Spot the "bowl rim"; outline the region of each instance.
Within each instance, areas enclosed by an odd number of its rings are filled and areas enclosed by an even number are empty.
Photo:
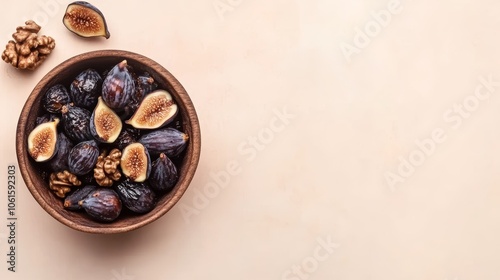
[[[54,218],[63,224],[69,227],[83,232],[104,234],[121,233],[131,231],[144,226],[160,218],[167,212],[178,202],[189,186],[193,178],[199,162],[201,147],[201,134],[199,122],[196,111],[191,99],[185,89],[175,77],[166,69],[155,61],[145,56],[130,51],[111,49],[105,50],[96,50],[76,55],[64,61],[49,71],[36,85],[28,97],[21,111],[16,130],[16,153],[20,172],[26,186],[32,195],[41,207]],[[41,195],[26,167],[29,163],[29,155],[25,146],[24,140],[27,137],[26,126],[30,109],[35,105],[34,101],[41,91],[50,81],[63,73],[64,70],[72,66],[73,63],[102,57],[118,57],[133,60],[149,67],[155,72],[165,78],[175,91],[183,105],[191,129],[189,137],[189,145],[193,147],[186,152],[184,160],[188,162],[183,180],[178,182],[181,185],[168,201],[156,212],[149,217],[137,223],[116,227],[113,223],[105,224],[98,228],[80,224],[70,220],[65,217],[54,208]]]

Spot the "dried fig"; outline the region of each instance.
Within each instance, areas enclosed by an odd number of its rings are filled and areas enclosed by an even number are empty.
[[[102,78],[96,70],[92,69],[87,69],[80,73],[73,81],[70,86],[70,96],[72,100],[75,105],[89,109],[93,109],[97,103],[97,100],[100,94],[100,90],[103,82]]]
[[[158,159],[152,163],[151,172],[148,182],[153,190],[159,193],[165,193],[172,189],[175,185],[178,179],[177,169],[171,160],[163,153],[161,153]]]
[[[115,220],[120,215],[122,208],[122,203],[119,197],[116,192],[111,189],[107,188],[99,188],[90,192],[88,196],[84,199],[79,202],[88,215],[92,217],[95,220],[101,222],[111,222]]]
[[[121,132],[116,141],[117,144],[119,149],[122,150],[127,146],[137,141],[140,135],[140,134],[139,130],[131,127],[125,127]]]
[[[145,72],[141,75],[137,76],[136,81],[135,95],[133,97],[133,101],[140,102],[141,102],[144,97],[148,94],[152,92],[157,89],[158,85],[157,84],[153,78],[148,72]]]
[[[187,143],[188,139],[188,135],[180,131],[173,128],[166,128],[158,130],[149,133],[143,136],[138,141],[143,144],[147,149],[150,154],[154,155],[158,155],[163,152],[169,157],[173,157],[181,153],[184,149]]]
[[[99,149],[96,142],[93,140],[82,142],[74,146],[71,150],[68,156],[68,164],[70,172],[76,175],[84,175],[92,171],[97,162],[99,154]]]
[[[87,185],[84,187],[80,188],[76,190],[65,198],[63,206],[67,209],[70,210],[78,210],[82,209],[82,206],[78,203],[81,201],[85,199],[90,193],[96,189],[97,189],[97,187],[92,185]]]
[[[102,89],[102,97],[105,103],[111,108],[117,111],[122,111],[130,102],[135,89],[134,81],[131,74],[128,69],[126,59],[121,62],[113,67],[107,75],[103,82]]]
[[[53,158],[52,157],[48,163],[53,172],[60,172],[69,169],[68,162],[68,156],[71,150],[74,146],[72,142],[66,137],[64,133],[60,132],[62,133],[58,133],[56,144],[57,151]]]
[[[68,92],[64,86],[60,84],[56,84],[47,90],[42,99],[42,105],[48,113],[60,113],[63,106],[69,104],[71,101]]]
[[[124,206],[130,210],[136,213],[146,213],[152,210],[156,203],[156,198],[155,194],[147,184],[143,183],[138,183],[127,179],[120,184],[116,188],[118,194],[122,201]]]
[[[39,125],[46,122],[50,122],[55,121],[53,120],[57,118],[60,119],[60,117],[58,115],[50,113],[46,113],[36,118],[36,125]]]
[[[75,142],[79,142],[93,139],[90,130],[90,120],[91,114],[88,110],[68,104],[62,107],[62,118],[64,131],[69,138]]]

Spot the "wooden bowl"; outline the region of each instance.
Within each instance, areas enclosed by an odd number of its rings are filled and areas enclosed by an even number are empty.
[[[171,73],[154,61],[141,55],[121,50],[102,50],[81,54],[69,59],[59,65],[49,72],[36,86],[28,98],[22,110],[17,127],[16,150],[20,171],[28,189],[36,200],[49,214],[62,223],[69,227],[83,232],[108,234],[125,232],[136,229],[157,220],[174,206],[181,197],[188,187],[195,173],[199,159],[201,144],[199,123],[195,109],[189,96],[183,87]],[[100,73],[111,68],[124,59],[133,67],[136,73],[145,71],[149,72],[158,84],[158,87],[169,91],[179,106],[179,113],[182,120],[183,131],[189,135],[189,141],[183,156],[178,165],[179,178],[177,184],[170,192],[159,199],[155,208],[147,214],[137,215],[129,213],[123,213],[118,219],[111,223],[102,223],[93,221],[86,213],[69,211],[63,208],[62,200],[58,198],[50,191],[47,180],[42,179],[40,165],[35,163],[29,155],[27,149],[27,139],[30,132],[34,129],[37,116],[42,115],[41,99],[46,90],[58,83],[68,86],[73,79],[82,71],[89,68],[94,68]]]

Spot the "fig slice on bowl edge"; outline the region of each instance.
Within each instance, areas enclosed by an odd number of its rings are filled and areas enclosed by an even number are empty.
[[[140,104],[137,110],[131,118],[125,122],[136,128],[141,129],[156,129],[165,126],[173,120],[177,114],[178,108],[171,96],[166,90],[157,90],[146,95]]]
[[[87,2],[83,1],[78,1],[68,4],[65,14],[63,18],[63,23],[68,30],[82,37],[99,37],[101,36],[107,39],[110,37],[105,18],[101,11],[91,4]]]
[[[39,162],[43,162],[49,160],[56,154],[57,150],[57,126],[59,122],[58,117],[52,121],[43,123],[35,127],[28,137],[28,150],[30,155],[35,161]]]

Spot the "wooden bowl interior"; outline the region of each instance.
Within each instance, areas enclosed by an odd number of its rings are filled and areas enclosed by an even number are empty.
[[[194,107],[188,95],[180,83],[165,69],[153,60],[137,54],[124,51],[107,50],[88,53],[77,56],[66,61],[55,68],[42,79],[32,92],[27,101],[20,116],[17,131],[16,147],[20,169],[26,185],[37,201],[48,213],[67,226],[81,231],[93,233],[116,233],[129,231],[145,225],[157,219],[167,212],[180,198],[187,188],[194,174],[198,163],[200,152],[200,134],[198,121]],[[184,132],[190,136],[189,142],[179,161],[179,180],[173,190],[159,199],[156,207],[150,213],[139,215],[128,212],[125,208],[118,220],[111,223],[101,223],[93,221],[83,212],[76,212],[65,210],[62,204],[62,200],[58,198],[49,190],[47,181],[43,179],[39,167],[31,158],[27,152],[26,146],[28,136],[35,126],[37,116],[43,114],[41,106],[41,99],[46,90],[58,83],[68,86],[79,73],[88,68],[95,68],[100,74],[125,59],[137,74],[146,71],[150,73],[158,84],[159,88],[169,90],[178,105],[180,110],[179,114]]]

